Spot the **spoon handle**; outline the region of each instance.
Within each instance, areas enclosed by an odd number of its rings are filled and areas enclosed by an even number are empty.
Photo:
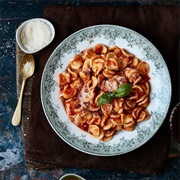
[[[12,118],[12,125],[16,126],[20,124],[21,119],[21,115],[22,103],[22,98],[25,85],[26,80],[24,77],[23,80],[20,94],[17,106],[15,110],[14,114]]]

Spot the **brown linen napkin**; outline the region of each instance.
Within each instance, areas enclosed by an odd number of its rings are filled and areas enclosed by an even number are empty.
[[[45,65],[50,55],[58,44],[66,37],[78,30],[88,26],[100,24],[113,24],[128,27],[140,33],[149,39],[159,50],[164,57],[170,71],[174,77],[178,77],[178,69],[175,64],[178,63],[178,38],[179,34],[178,23],[179,7],[163,6],[139,6],[117,7],[100,6],[76,7],[72,7],[56,5],[50,5],[45,7],[44,16],[53,23],[56,31],[56,36],[53,42],[46,48],[40,52],[35,54],[36,66],[35,76],[33,82],[31,100],[31,116],[29,124],[29,131],[27,143],[25,149],[25,160],[28,167],[33,168],[61,167],[90,168],[112,170],[126,170],[141,173],[159,173],[162,169],[167,156],[169,142],[168,119],[165,120],[165,122],[153,138],[141,147],[133,151],[126,154],[112,157],[100,157],[87,154],[74,149],[58,137],[49,124],[45,117],[42,107],[40,97],[40,85],[42,73]],[[178,90],[173,89],[174,93],[178,94]],[[177,100],[172,98],[172,103]]]

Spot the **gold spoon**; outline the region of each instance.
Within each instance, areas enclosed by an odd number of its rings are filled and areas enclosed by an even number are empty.
[[[19,125],[19,124],[21,120],[21,114],[22,102],[22,98],[25,85],[27,79],[33,75],[35,67],[35,64],[33,56],[30,54],[25,54],[22,58],[20,64],[20,72],[23,78],[23,79],[20,95],[18,103],[16,109],[12,118],[12,124],[15,126]]]

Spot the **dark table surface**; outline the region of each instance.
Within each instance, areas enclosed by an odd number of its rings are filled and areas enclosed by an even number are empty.
[[[21,130],[20,126],[14,128],[11,123],[11,119],[17,104],[16,77],[16,62],[15,39],[15,30],[20,23],[28,19],[38,17],[43,17],[44,5],[47,4],[64,4],[79,5],[84,4],[89,5],[94,4],[103,5],[108,3],[108,5],[136,5],[155,4],[178,5],[180,4],[179,0],[155,0],[157,1],[149,0],[136,0],[106,1],[101,0],[97,1],[93,0],[86,0],[82,1],[78,0],[70,1],[64,1],[26,0],[0,0],[0,179],[4,180],[19,179],[25,180],[32,179],[59,179],[63,174],[70,173],[76,173],[87,179],[104,179],[102,180],[128,179],[180,179],[180,175],[179,171],[180,167],[180,158],[169,158],[165,164],[161,174],[155,175],[151,175],[139,174],[126,171],[109,171],[85,169],[71,168],[48,169],[44,170],[28,170],[23,159],[23,147]]]

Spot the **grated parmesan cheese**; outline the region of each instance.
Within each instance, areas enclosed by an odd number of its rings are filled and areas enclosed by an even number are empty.
[[[20,37],[22,45],[24,46],[24,48],[30,51],[37,51],[41,49],[47,45],[51,40],[52,35],[51,30],[48,24],[40,20],[36,20],[38,21],[32,21],[27,23],[22,30],[21,33]]]
[[[31,63],[27,61],[23,66],[24,66],[25,75],[26,74],[28,74],[31,68]]]

